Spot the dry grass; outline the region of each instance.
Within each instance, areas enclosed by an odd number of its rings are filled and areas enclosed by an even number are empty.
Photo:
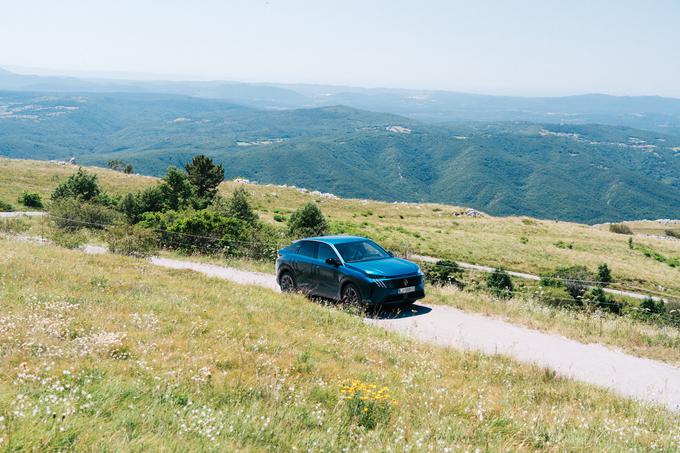
[[[540,302],[521,296],[510,299],[499,299],[480,291],[470,292],[448,287],[430,287],[426,302],[436,304],[452,306],[468,312],[479,313],[537,330],[558,334],[585,343],[597,343],[604,344],[637,356],[663,361],[680,367],[680,330],[676,327],[653,324],[623,316],[598,312],[591,314],[581,311],[562,309],[548,306]]]
[[[412,450],[567,451],[676,450],[680,448],[679,417],[660,408],[648,407],[507,359],[425,346],[364,324],[358,317],[291,295],[278,295],[268,290],[209,279],[196,274],[156,268],[142,260],[110,255],[91,256],[54,246],[12,242],[0,238],[0,417],[0,450],[180,450],[184,451],[229,450]],[[341,388],[354,380],[388,387],[389,403],[375,412],[376,428],[370,430],[353,402],[343,398]]]
[[[680,270],[645,256],[640,250],[628,249],[628,236],[611,233],[601,228],[578,224],[516,217],[472,217],[458,216],[465,209],[453,206],[432,204],[396,204],[363,200],[331,199],[285,187],[261,185],[247,185],[261,218],[277,225],[283,225],[273,219],[276,215],[286,217],[305,202],[316,201],[332,222],[336,230],[370,236],[395,250],[402,251],[407,247],[412,252],[520,271],[539,273],[551,271],[560,266],[583,264],[594,270],[601,263],[606,262],[613,271],[614,278],[624,285],[642,287],[680,297]],[[22,190],[38,191],[46,199],[57,184],[75,170],[72,166],[66,167],[39,161],[0,159],[0,199],[15,204],[16,198]],[[109,170],[93,168],[106,190],[113,194],[121,194],[153,184],[156,179],[137,175],[127,175]],[[635,242],[652,248],[667,257],[680,257],[680,241],[661,240],[647,237],[634,237]],[[238,184],[231,181],[222,184],[221,193],[228,196]],[[572,244],[572,248],[562,248],[555,245],[559,243]]]

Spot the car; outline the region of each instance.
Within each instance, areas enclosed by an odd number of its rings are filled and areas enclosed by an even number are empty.
[[[276,266],[277,282],[283,292],[299,291],[309,295],[342,301],[351,304],[381,305],[400,304],[411,304],[425,296],[424,276],[417,264],[395,256],[368,238],[355,236],[322,236],[301,239],[278,251]]]

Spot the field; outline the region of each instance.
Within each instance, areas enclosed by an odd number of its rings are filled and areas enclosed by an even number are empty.
[[[552,271],[561,266],[582,264],[594,271],[599,263],[607,263],[612,270],[614,278],[619,284],[632,288],[642,288],[664,295],[680,297],[680,269],[646,256],[642,249],[629,247],[629,236],[611,233],[601,228],[566,222],[539,220],[523,217],[464,216],[465,208],[434,204],[401,204],[349,199],[335,199],[280,186],[247,184],[260,218],[278,225],[285,221],[290,213],[306,202],[316,201],[331,222],[335,231],[369,236],[398,252],[404,251],[539,274]],[[40,161],[0,159],[0,200],[14,204],[19,193],[24,190],[38,191],[46,200],[55,186],[75,170],[72,166],[62,166]],[[155,183],[155,178],[120,173],[91,167],[99,176],[103,186],[112,194],[123,194]],[[633,243],[667,257],[680,258],[680,240],[663,240],[645,236],[636,236]],[[239,183],[227,180],[221,187],[221,193],[228,196]]]
[[[90,255],[53,246],[11,242],[0,238],[0,349],[4,357],[0,364],[0,450],[250,450],[435,449],[614,451],[660,449],[670,451],[680,447],[677,415],[621,399],[605,391],[558,378],[552,373],[506,359],[425,346],[364,324],[360,317],[292,295],[279,295],[263,289],[209,279],[191,273],[159,269],[142,260],[111,255]]]
[[[647,289],[656,293],[677,295],[680,291],[680,270],[645,256],[641,251],[629,248],[627,235],[614,234],[604,229],[563,222],[542,221],[526,218],[466,217],[464,208],[442,205],[391,204],[361,200],[344,200],[305,192],[289,187],[253,185],[249,183],[248,188],[261,219],[282,226],[290,213],[305,202],[317,201],[336,231],[369,235],[397,252],[417,252],[471,262],[537,273],[553,270],[561,265],[585,264],[593,271],[599,263],[606,262],[613,268],[615,279],[628,285]],[[680,364],[680,331],[673,327],[661,326],[614,315],[593,315],[549,307],[528,297],[534,288],[531,283],[517,279],[515,283],[524,294],[509,301],[501,301],[480,291],[461,291],[431,288],[426,303],[444,304],[505,319],[532,328],[556,333],[585,342],[596,342],[619,348],[636,355],[665,361],[674,364]],[[12,201],[23,187],[40,192],[46,200],[54,186],[72,172],[74,168],[39,162],[0,160],[0,200]],[[154,183],[154,178],[125,175],[108,170],[92,168],[99,176],[103,185],[109,193],[120,194]],[[185,259],[209,262],[263,272],[273,272],[273,263],[195,255]],[[656,239],[634,235],[635,244],[644,244],[669,256],[680,256],[680,241]],[[52,235],[49,222],[34,218],[31,234]],[[483,275],[470,272],[468,276],[470,287],[483,286]],[[240,183],[224,182],[220,191],[226,196]],[[89,243],[103,243],[100,237],[86,233],[83,240]],[[572,247],[557,246],[561,242]]]

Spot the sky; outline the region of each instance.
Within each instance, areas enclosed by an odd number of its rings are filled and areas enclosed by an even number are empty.
[[[190,80],[226,80],[251,82],[310,83],[372,87],[431,89],[524,96],[565,95],[597,92],[624,95],[656,95],[680,97],[680,1],[482,0],[474,1],[404,0],[201,0],[191,1],[165,0],[0,0],[0,66],[20,72],[90,75],[124,78]]]

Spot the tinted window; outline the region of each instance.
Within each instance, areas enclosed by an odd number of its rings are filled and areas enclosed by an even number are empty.
[[[345,262],[355,262],[386,258],[390,257],[386,251],[372,241],[359,241],[347,243],[337,244],[336,248],[341,255]]]
[[[328,245],[324,243],[319,243],[317,255],[317,258],[322,261],[324,261],[329,258],[338,259],[337,255],[333,249]]]
[[[293,253],[298,253],[298,251],[300,247],[301,244],[299,243],[294,243],[284,249],[285,251]]]
[[[317,242],[309,241],[304,241],[301,246],[298,252],[298,254],[309,257],[313,258],[316,257],[317,248],[318,244]]]

